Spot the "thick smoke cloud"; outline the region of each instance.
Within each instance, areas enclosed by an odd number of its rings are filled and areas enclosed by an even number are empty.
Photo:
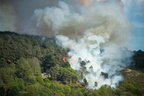
[[[84,79],[86,79],[88,83],[88,88],[92,88],[97,89],[106,84],[113,87],[116,87],[120,81],[124,80],[123,76],[118,72],[120,71],[131,63],[131,59],[132,53],[125,47],[129,47],[128,43],[130,34],[131,25],[128,20],[125,14],[124,9],[124,4],[119,0],[61,0],[63,1],[55,0],[15,0],[11,1],[7,0],[4,4],[12,7],[10,11],[15,13],[13,17],[14,17],[15,26],[11,24],[14,30],[21,33],[27,33],[32,34],[43,35],[51,37],[51,36],[55,36],[57,40],[57,44],[58,44],[68,50],[68,54],[72,57],[67,60],[70,62],[72,68],[78,71],[81,78],[79,78],[80,82],[83,82]],[[82,64],[83,61],[83,66]]]
[[[46,27],[42,27],[42,28],[37,27],[36,21],[33,15],[35,10],[41,8],[56,6],[59,1],[60,0],[0,0],[0,21],[1,19],[0,26],[1,24],[0,29],[2,31],[6,30],[9,31],[14,31],[20,33],[24,33],[38,35],[45,35],[50,37],[54,33],[49,33],[49,31]],[[64,0],[67,2],[72,4],[76,1],[74,0]]]
[[[104,3],[96,2],[92,2],[95,4],[91,4],[88,6],[79,5],[78,9],[74,9],[73,6],[63,2],[59,2],[58,7],[54,7],[50,8],[51,7],[46,7],[45,9],[41,9],[35,10],[35,15],[37,19],[37,26],[40,28],[45,26],[47,30],[51,30],[51,33],[55,34],[53,35],[60,34],[65,35],[71,38],[75,38],[76,39],[84,35],[85,31],[90,31],[94,34],[102,35],[104,38],[109,40],[114,41],[118,43],[121,43],[121,40],[128,39],[129,31],[129,27],[130,27],[127,20],[119,3],[111,1],[111,2]],[[120,38],[117,38],[117,36],[120,36]],[[125,34],[120,34],[123,32]]]
[[[14,31],[15,30],[15,26],[14,28],[16,22],[14,21],[16,21],[15,18],[16,20],[15,15],[15,11],[14,11],[13,7],[10,2],[6,2],[2,1],[4,2],[1,1],[0,4],[0,30],[2,31],[9,30]]]

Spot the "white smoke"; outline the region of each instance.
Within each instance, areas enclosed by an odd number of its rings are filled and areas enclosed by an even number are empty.
[[[106,84],[110,86],[115,87],[117,86],[119,82],[123,80],[123,76],[118,72],[121,70],[125,67],[130,64],[130,57],[132,56],[131,52],[126,49],[128,39],[129,39],[130,25],[127,19],[123,10],[123,6],[116,0],[109,0],[111,1],[104,2],[92,1],[85,5],[78,4],[78,5],[77,9],[70,5],[62,1],[58,2],[58,6],[52,7],[47,7],[43,9],[39,9],[35,10],[35,17],[37,20],[37,26],[40,27],[44,25],[52,32],[56,35],[57,41],[58,45],[59,44],[66,49],[67,49],[71,50],[67,53],[72,56],[69,60],[68,60],[71,65],[72,68],[78,71],[82,78],[79,79],[82,83],[84,78],[87,80],[88,84],[88,88],[100,88],[101,86]],[[85,64],[83,66],[82,63],[84,60]],[[95,84],[97,81],[97,87]]]
[[[58,39],[57,43],[62,45],[61,46],[67,49],[71,49],[70,50],[68,54],[73,57],[68,60],[71,65],[72,68],[76,70],[80,70],[83,71],[83,78],[85,78],[88,82],[88,88],[100,88],[101,86],[106,84],[112,86],[112,87],[116,87],[118,85],[119,81],[121,81],[123,80],[123,76],[118,72],[121,70],[125,67],[131,63],[130,58],[132,55],[131,51],[126,50],[128,49],[118,47],[116,44],[111,44],[102,49],[100,48],[99,44],[104,43],[105,43],[103,37],[94,35],[96,36],[95,37],[92,35],[85,36],[79,40],[78,41],[70,39],[67,37],[62,35],[58,35],[56,38]],[[81,61],[85,61],[87,65],[83,66],[87,68],[85,70],[81,70]],[[108,78],[103,78],[105,77],[101,75],[102,72],[107,73],[108,73]],[[98,84],[99,85],[95,86],[94,85],[96,81]]]

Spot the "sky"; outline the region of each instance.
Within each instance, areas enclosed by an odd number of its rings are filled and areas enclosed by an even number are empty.
[[[123,0],[125,3],[125,10],[128,18],[132,25],[132,32],[131,36],[132,34],[131,38],[132,37],[130,42],[133,48],[131,49],[136,50],[144,50],[144,0]]]
[[[24,25],[29,24],[28,26],[33,26],[33,23],[36,23],[34,22],[27,22],[31,20],[35,9],[44,8],[47,6],[51,6],[60,0],[56,0],[21,0],[0,0],[0,31],[13,31],[17,32],[22,31],[21,33],[23,33],[23,31],[21,29]],[[131,49],[134,50],[144,50],[144,43],[143,45],[144,39],[144,4],[144,0],[122,0],[124,3],[124,9],[126,13],[128,19],[132,25],[131,36],[130,45],[131,43]],[[32,32],[30,33],[32,33],[36,30],[31,30],[30,29],[31,28],[26,28],[30,30],[27,30]],[[69,0],[64,0],[64,1],[68,2],[72,2]],[[18,17],[17,19],[15,16],[16,14]],[[17,25],[17,22],[21,22],[19,23]],[[40,34],[38,33],[38,35],[42,35]],[[20,27],[17,27],[18,26]]]

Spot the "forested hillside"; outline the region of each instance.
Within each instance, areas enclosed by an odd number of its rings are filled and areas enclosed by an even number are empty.
[[[121,72],[125,77],[124,81],[120,83],[119,87],[115,89],[108,86],[107,85],[103,86],[98,90],[87,89],[85,85],[87,84],[86,79],[83,84],[78,81],[78,76],[77,71],[70,68],[70,64],[66,61],[62,61],[63,57],[67,56],[67,54],[66,50],[59,46],[55,43],[55,38],[47,38],[42,36],[38,36],[22,35],[16,33],[10,32],[0,32],[0,96],[143,96],[144,94],[144,52],[140,50],[138,51],[134,51],[134,55],[133,58],[134,62],[133,66],[130,66],[125,69]]]

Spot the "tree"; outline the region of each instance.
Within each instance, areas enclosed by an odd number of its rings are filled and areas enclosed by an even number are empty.
[[[45,73],[47,69],[51,69],[50,68],[55,66],[56,64],[56,60],[55,62],[54,56],[50,55],[49,55],[47,57],[46,55],[44,62],[42,64],[43,70]]]
[[[0,67],[4,67],[8,65],[5,64],[7,64],[6,60],[4,58],[0,58]]]
[[[136,51],[134,51],[134,55],[133,58],[135,65],[135,67],[142,69],[144,68],[144,52],[140,50]]]
[[[41,72],[40,63],[38,59],[39,58],[34,57],[33,58],[29,58],[28,60],[28,64],[29,63],[31,68],[33,69],[34,73],[39,72]]]
[[[108,77],[108,73],[101,72],[101,75],[104,76],[105,79],[109,78]]]
[[[34,83],[35,81],[34,74],[33,76],[32,70],[28,62],[25,58],[20,58],[20,60],[19,60],[17,65],[15,66],[17,67],[16,74],[18,77],[18,78],[22,78],[27,82],[29,82]]]
[[[88,83],[86,79],[84,77],[83,82],[83,83],[86,87],[88,84]]]

